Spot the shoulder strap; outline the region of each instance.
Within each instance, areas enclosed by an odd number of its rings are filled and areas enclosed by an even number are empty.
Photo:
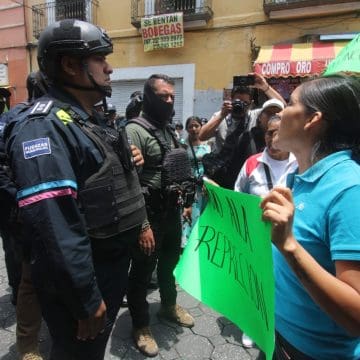
[[[54,101],[51,99],[42,99],[37,101],[36,101],[31,108],[28,115],[29,117],[32,116],[43,115],[48,115],[53,105]]]
[[[267,181],[267,185],[269,190],[271,190],[273,187],[273,185],[270,172],[269,166],[265,163],[263,163],[264,168]]]
[[[196,169],[198,177],[200,175],[200,171],[198,162],[193,146],[190,140],[189,143],[192,153],[194,160],[194,162]]]
[[[128,123],[135,123],[139,125],[149,132],[151,135],[155,137],[159,144],[162,151],[163,155],[167,152],[171,151],[171,145],[169,145],[161,131],[156,127],[149,122],[148,120],[141,116],[139,116],[139,117],[131,119]],[[168,125],[165,129],[169,132],[175,145],[175,147],[179,147],[179,145],[175,135],[171,130],[169,126]]]
[[[138,116],[138,117],[130,119],[127,123],[127,124],[134,123],[138,124],[146,130],[153,135],[153,131],[157,128],[155,126],[151,124],[148,120],[141,116]]]

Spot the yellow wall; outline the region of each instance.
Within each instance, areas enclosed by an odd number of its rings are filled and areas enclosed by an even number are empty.
[[[105,28],[114,41],[114,53],[110,58],[112,65],[116,68],[149,66],[154,65],[169,65],[194,63],[196,67],[195,89],[200,90],[215,89],[220,90],[230,85],[233,75],[246,73],[252,70],[251,47],[251,39],[258,46],[286,42],[299,41],[299,37],[311,34],[318,34],[352,32],[360,32],[360,23],[354,14],[345,15],[296,21],[291,20],[271,23],[263,11],[263,0],[212,0],[212,7],[214,14],[213,18],[205,27],[191,30],[185,30],[185,47],[177,49],[170,49],[145,53],[139,32],[131,24],[131,9],[130,0],[99,0],[99,6],[97,12],[97,23]],[[28,7],[40,0],[27,0]],[[31,14],[28,13],[28,24],[31,24]],[[30,29],[29,39],[33,38]]]
[[[233,75],[246,73],[252,70],[251,47],[251,38],[257,46],[273,44],[288,41],[299,41],[298,38],[305,35],[350,32],[360,32],[360,23],[354,14],[340,16],[345,21],[339,21],[340,17],[320,18],[309,20],[295,21],[291,20],[271,24],[263,10],[263,0],[213,0],[212,8],[214,13],[213,19],[204,28],[193,30],[185,30],[185,47],[177,49],[169,49],[144,53],[140,33],[130,24],[130,1],[100,0],[100,5],[98,11],[98,23],[108,30],[114,41],[115,51],[110,60],[114,67],[129,67],[193,63],[196,65],[196,81],[195,86],[196,90],[221,89],[230,85]]]

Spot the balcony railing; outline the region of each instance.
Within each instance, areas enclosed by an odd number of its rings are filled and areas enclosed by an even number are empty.
[[[335,5],[342,6],[339,4],[346,3],[350,3],[354,0],[264,0],[264,10],[267,15],[272,11],[290,10],[294,9],[305,8],[310,8],[322,6]]]
[[[143,17],[178,12],[183,12],[184,16],[184,22],[203,20],[207,21],[211,19],[213,15],[211,4],[211,0],[131,0],[131,24],[137,28],[141,27],[141,18]]]
[[[96,24],[97,20],[96,19],[98,4],[98,0],[58,0],[56,1],[48,2],[35,5],[32,6],[33,30],[33,34],[35,38],[38,38],[43,29],[50,24],[56,21],[69,18],[87,21]]]

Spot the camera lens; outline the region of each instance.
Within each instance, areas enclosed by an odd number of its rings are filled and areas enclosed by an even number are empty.
[[[239,99],[236,99],[232,101],[232,115],[235,116],[243,115],[245,113],[246,107],[246,103],[245,103]]]

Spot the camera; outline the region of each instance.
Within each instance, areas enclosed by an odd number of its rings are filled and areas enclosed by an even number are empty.
[[[253,75],[247,75],[245,76],[234,76],[233,79],[233,86],[245,86],[254,85],[255,83],[255,76]]]
[[[239,99],[236,99],[232,101],[232,116],[238,117],[245,114],[248,104]]]

